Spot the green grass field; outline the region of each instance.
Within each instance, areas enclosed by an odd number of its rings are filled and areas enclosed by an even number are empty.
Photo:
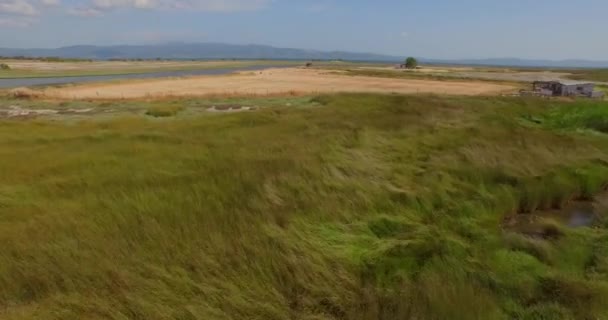
[[[570,199],[594,196],[608,183],[608,103],[593,101],[564,102],[521,98],[408,96],[349,94],[285,101],[253,112],[204,116],[182,116],[186,111],[161,117],[145,116],[146,102],[141,112],[117,117],[74,121],[26,120],[1,120],[0,129],[0,319],[329,319],[608,319],[608,219],[602,219],[592,228],[571,229],[559,226],[559,238],[535,239],[501,229],[502,220],[510,214],[558,206]],[[50,108],[56,103],[9,100],[1,104],[29,104]],[[170,105],[191,104],[194,100],[175,100]],[[247,103],[265,105],[269,100],[252,100]]]

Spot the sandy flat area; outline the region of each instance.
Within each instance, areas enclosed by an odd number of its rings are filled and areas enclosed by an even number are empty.
[[[270,69],[258,72],[251,72],[218,76],[202,76],[181,78],[135,80],[107,83],[100,83],[80,85],[58,88],[49,88],[44,91],[44,95],[51,98],[70,99],[127,99],[151,97],[176,96],[236,95],[302,94],[336,92],[367,92],[390,93],[428,93],[462,95],[475,95],[494,94],[511,91],[514,87],[503,84],[469,81],[442,81],[382,78],[374,77],[341,75],[330,71],[294,68],[285,69]]]

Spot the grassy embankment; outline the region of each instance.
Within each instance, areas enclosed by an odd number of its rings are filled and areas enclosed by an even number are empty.
[[[522,82],[517,82],[501,80],[494,80],[481,77],[469,76],[463,76],[449,72],[445,73],[427,73],[410,71],[396,70],[378,70],[368,69],[335,67],[334,70],[339,71],[352,76],[359,76],[376,77],[396,79],[432,80],[437,81],[479,81],[496,83],[513,85],[514,86],[522,86]]]
[[[67,69],[62,67],[62,62],[51,62],[58,66],[53,69],[20,68],[12,67],[10,61],[2,62],[9,65],[12,68],[8,70],[0,70],[0,79],[37,78],[71,77],[86,76],[119,75],[162,72],[198,70],[207,70],[229,68],[234,68],[256,66],[275,66],[291,65],[298,66],[303,64],[303,62],[293,61],[279,61],[263,60],[255,61],[211,61],[210,63],[202,62],[185,62],[181,65],[164,65],[158,62],[133,62],[132,65],[122,65],[117,67],[110,62],[106,68],[93,65],[101,62],[78,62],[78,68],[72,69]]]
[[[567,71],[573,74],[569,78],[576,80],[588,80],[602,82],[608,82],[608,69],[579,69],[575,70]]]
[[[584,80],[600,82],[608,82],[608,69],[604,68],[579,68],[575,69],[559,68],[526,67],[518,67],[514,68],[502,67],[497,67],[493,68],[476,68],[477,71],[495,72],[499,73],[504,72],[550,72],[571,74],[565,77],[574,80]]]
[[[600,319],[608,317],[608,223],[600,221],[595,228],[569,229],[552,225],[552,239],[533,239],[500,230],[505,215],[557,206],[575,197],[591,197],[608,183],[608,104],[591,101],[565,102],[503,98],[355,95],[317,97],[308,107],[278,107],[247,113],[201,117],[154,118],[138,115],[78,122],[2,121],[0,133],[0,319],[520,319]]]
[[[540,68],[525,68],[475,67],[474,72],[510,73],[527,72],[541,72],[570,73],[565,77],[574,80],[584,80],[600,82],[608,82],[608,69],[562,69]],[[398,72],[391,70],[376,70],[354,69],[346,67],[335,66],[334,69],[345,71],[351,75],[357,75],[372,76],[394,78],[422,79],[437,80],[473,80],[492,81],[482,77],[476,79],[474,75],[469,76],[460,76],[451,72],[441,73],[402,72]]]

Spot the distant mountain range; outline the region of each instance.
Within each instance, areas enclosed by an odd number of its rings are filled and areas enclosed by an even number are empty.
[[[7,57],[21,56],[28,57],[50,57],[106,60],[111,59],[153,59],[157,58],[168,59],[274,59],[297,60],[338,60],[359,61],[398,62],[403,61],[404,57],[400,57],[370,53],[362,53],[339,51],[325,51],[288,48],[281,48],[263,45],[241,45],[217,43],[172,43],[155,45],[81,46],[72,46],[53,49],[24,49],[0,48],[0,56]],[[608,61],[572,60],[553,61],[549,60],[530,60],[513,58],[446,60],[421,58],[420,61],[424,63],[460,65],[511,66],[517,67],[588,68],[608,68]]]
[[[0,48],[0,56],[51,57],[93,59],[105,60],[110,59],[153,59],[157,58],[170,59],[265,59],[306,60],[311,59],[334,60],[341,59],[355,61],[398,61],[400,58],[377,54],[334,51],[330,52],[324,51],[283,48],[261,45],[240,45],[217,43],[200,43],[194,44],[178,43],[176,44],[146,45],[93,46],[73,46],[54,49],[18,49]]]

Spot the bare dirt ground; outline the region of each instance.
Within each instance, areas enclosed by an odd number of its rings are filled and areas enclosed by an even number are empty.
[[[334,71],[293,68],[286,69],[270,69],[259,72],[252,72],[219,76],[205,76],[169,79],[138,80],[108,83],[90,84],[59,88],[48,88],[43,93],[47,98],[70,99],[125,99],[182,96],[231,95],[253,95],[302,94],[336,92],[368,92],[391,93],[426,93],[464,95],[478,95],[495,94],[512,91],[516,88],[510,85],[472,81],[443,81],[383,78],[362,76],[351,76],[341,75]]]

